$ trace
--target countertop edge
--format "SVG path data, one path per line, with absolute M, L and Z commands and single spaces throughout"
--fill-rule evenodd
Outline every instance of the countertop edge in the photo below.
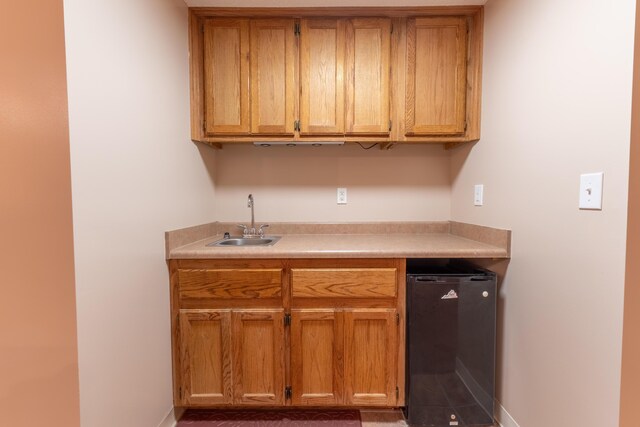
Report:
M 395 252 L 383 253 L 378 252 L 374 253 L 356 252 L 311 252 L 300 253 L 279 253 L 252 255 L 253 254 L 235 254 L 225 253 L 214 256 L 205 256 L 194 254 L 177 254 L 169 258 L 170 260 L 187 259 L 281 259 L 285 258 L 292 259 L 307 259 L 312 258 L 335 259 L 370 259 L 391 258 L 398 259 L 421 258 L 440 258 L 491 259 L 508 259 L 510 258 L 505 251 L 487 252 L 471 252 L 467 251 L 453 252 L 438 251 L 429 253 L 423 252 L 399 253 Z

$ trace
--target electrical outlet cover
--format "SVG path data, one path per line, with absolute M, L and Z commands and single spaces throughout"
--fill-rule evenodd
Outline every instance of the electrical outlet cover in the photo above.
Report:
M 348 204 L 347 203 L 347 189 L 345 188 L 337 188 L 337 204 L 344 205 Z
M 474 188 L 474 205 L 477 206 L 482 206 L 483 204 L 483 184 L 476 184 Z

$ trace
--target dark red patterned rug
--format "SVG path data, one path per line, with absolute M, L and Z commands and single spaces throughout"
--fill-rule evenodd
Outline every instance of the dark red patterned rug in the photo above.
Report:
M 341 427 L 361 427 L 360 413 L 356 410 L 334 410 L 330 411 L 316 410 L 187 410 L 178 423 L 176 427 L 299 427 L 326 427 L 330 426 Z

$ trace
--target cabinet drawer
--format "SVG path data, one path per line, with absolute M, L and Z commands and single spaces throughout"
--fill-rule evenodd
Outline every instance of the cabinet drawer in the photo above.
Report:
M 226 299 L 237 299 L 272 298 L 281 296 L 281 285 L 282 269 L 179 269 L 178 276 L 180 299 L 201 299 L 205 298 Z
M 291 277 L 293 297 L 320 298 L 334 297 L 343 298 L 395 298 L 397 293 L 396 284 L 397 268 L 355 268 L 315 269 L 301 269 L 293 268 L 291 272 Z

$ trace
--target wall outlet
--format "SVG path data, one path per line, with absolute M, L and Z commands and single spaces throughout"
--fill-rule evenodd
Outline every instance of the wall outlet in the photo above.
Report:
M 342 205 L 346 205 L 347 203 L 347 189 L 345 188 L 337 188 L 337 204 Z
M 483 204 L 483 196 L 484 188 L 483 184 L 479 184 L 474 186 L 474 205 L 477 206 L 482 206 Z

